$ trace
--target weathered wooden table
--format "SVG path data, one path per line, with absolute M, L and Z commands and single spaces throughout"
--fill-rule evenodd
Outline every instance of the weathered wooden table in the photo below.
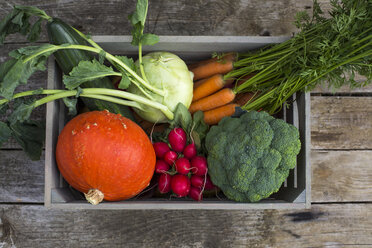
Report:
M 311 105 L 312 150 L 311 154 L 312 172 L 312 209 L 288 211 L 281 210 L 223 211 L 204 210 L 180 211 L 122 211 L 48 210 L 43 207 L 44 185 L 44 161 L 31 162 L 14 141 L 7 142 L 0 151 L 0 247 L 276 247 L 372 247 L 372 86 L 357 90 L 341 89 L 335 94 L 320 88 L 312 92 Z M 159 35 L 290 35 L 296 31 L 292 22 L 295 12 L 306 9 L 311 10 L 312 0 L 269 0 L 265 1 L 249 0 L 180 0 L 176 1 L 154 0 L 150 4 L 147 29 Z M 9 11 L 13 3 L 38 6 L 54 17 L 60 17 L 84 32 L 99 35 L 116 35 L 131 34 L 127 15 L 133 11 L 135 1 L 105 0 L 78 1 L 63 0 L 22 0 L 14 1 L 0 0 L 0 19 Z M 25 39 L 19 35 L 9 37 L 0 51 L 0 61 L 4 61 L 9 51 L 25 45 Z M 35 88 L 45 87 L 47 72 L 33 75 L 30 85 Z M 45 117 L 45 108 L 41 107 L 33 116 L 40 119 Z M 322 5 L 327 6 L 327 1 L 323 0 Z M 41 41 L 46 41 L 45 32 Z

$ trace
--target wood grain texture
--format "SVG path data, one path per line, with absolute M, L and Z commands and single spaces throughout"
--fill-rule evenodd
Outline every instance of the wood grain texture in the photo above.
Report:
M 44 155 L 42 155 L 42 160 L 38 161 L 32 161 L 27 157 L 23 151 L 0 150 L 0 202 L 12 202 L 19 203 L 23 202 L 32 203 L 39 203 L 43 202 L 44 194 Z
M 367 247 L 372 245 L 372 204 L 333 204 L 331 205 L 313 205 L 311 210 L 301 211 L 272 210 L 248 211 L 163 211 L 94 211 L 78 210 L 74 211 L 58 210 L 47 210 L 42 206 L 1 206 L 2 210 L 1 220 L 3 233 L 7 231 L 6 235 L 2 235 L 1 241 L 8 244 L 13 240 L 15 247 L 145 247 L 288 247 L 288 243 L 293 247 L 339 247 L 350 246 L 355 247 L 362 246 Z
M 151 32 L 161 35 L 269 35 L 277 36 L 282 35 L 287 36 L 296 31 L 293 21 L 296 13 L 312 6 L 312 0 L 297 1 L 293 0 L 283 1 L 269 0 L 264 2 L 257 0 L 238 0 L 234 1 L 224 0 L 213 0 L 209 1 L 197 0 L 181 0 L 175 1 L 155 0 L 149 2 L 149 10 L 146 22 L 146 32 Z M 83 32 L 96 35 L 129 35 L 131 27 L 127 17 L 134 9 L 135 0 L 112 0 L 108 1 L 98 0 L 88 2 L 81 0 L 75 1 L 63 0 L 35 0 L 31 1 L 25 0 L 0 1 L 0 18 L 2 18 L 10 11 L 13 4 L 38 6 L 51 16 L 61 18 Z M 9 43 L 26 41 L 23 37 L 18 35 L 12 35 L 5 41 Z M 47 41 L 44 31 L 41 40 Z
M 372 158 L 372 151 L 313 151 L 311 153 L 312 175 L 312 183 L 311 187 L 312 193 L 312 202 L 372 202 L 372 168 L 371 164 Z
M 372 149 L 372 97 L 323 97 L 315 96 L 311 98 L 311 141 L 313 149 Z

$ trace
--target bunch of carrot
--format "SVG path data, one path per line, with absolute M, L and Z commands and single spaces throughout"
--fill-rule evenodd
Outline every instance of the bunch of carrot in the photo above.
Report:
M 217 57 L 196 63 L 189 66 L 189 70 L 193 72 L 194 76 L 194 82 L 193 99 L 189 111 L 193 113 L 200 110 L 204 112 L 204 121 L 210 125 L 216 124 L 224 117 L 233 115 L 235 112 L 235 107 L 244 105 L 247 102 L 251 100 L 254 94 L 250 92 L 238 94 L 233 86 L 239 83 L 239 79 L 227 78 L 225 76 L 226 74 L 234 69 L 234 62 L 236 61 L 237 55 L 233 53 L 229 53 L 219 57 Z M 240 80 L 246 80 L 246 78 Z

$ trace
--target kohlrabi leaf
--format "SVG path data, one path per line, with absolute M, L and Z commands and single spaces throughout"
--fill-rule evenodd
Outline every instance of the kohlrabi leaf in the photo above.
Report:
M 7 99 L 11 99 L 13 95 L 14 91 L 18 85 L 22 84 L 26 84 L 28 79 L 32 74 L 34 72 L 34 68 L 32 67 L 31 63 L 23 63 L 22 60 L 11 59 L 0 65 L 0 95 Z
M 147 33 L 142 35 L 141 40 L 142 45 L 153 45 L 159 42 L 159 37 L 157 35 L 149 33 Z
M 132 40 L 131 44 L 135 46 L 138 46 L 139 44 L 146 45 L 152 45 L 156 44 L 159 40 L 159 37 L 153 34 L 147 33 L 149 34 L 143 34 L 148 8 L 148 0 L 138 0 L 137 2 L 136 9 L 130 16 L 129 14 L 129 18 L 133 26 L 133 28 L 131 32 L 132 36 Z
M 20 29 L 19 25 L 15 24 L 13 21 L 13 19 L 22 11 L 14 9 L 0 21 L 0 44 L 3 44 L 4 40 L 7 35 L 15 33 L 20 31 Z
M 25 59 L 27 59 L 29 55 L 30 56 L 34 56 L 37 58 L 41 56 L 42 56 L 46 57 L 50 55 L 59 48 L 58 46 L 50 44 L 42 44 L 44 45 L 36 46 L 28 46 L 17 49 L 10 52 L 9 55 L 10 56 L 14 58 L 18 59 L 22 57 Z M 59 46 L 67 46 L 70 44 L 63 44 Z
M 136 70 L 135 64 L 133 59 L 131 58 L 126 57 L 128 56 L 115 56 L 116 58 L 120 60 L 131 69 L 134 71 Z
M 103 64 L 105 59 L 106 53 L 104 50 L 101 50 L 99 53 L 99 61 L 102 65 Z
M 34 121 L 29 120 L 22 123 L 21 122 L 17 122 L 10 124 L 10 128 L 12 131 L 12 135 L 29 157 L 33 160 L 39 160 L 41 156 L 44 141 L 45 137 L 45 128 L 44 123 L 40 122 Z
M 28 104 L 22 103 L 20 103 L 11 114 L 8 119 L 11 122 L 9 123 L 22 122 L 28 120 L 34 108 L 34 104 L 32 103 Z
M 30 42 L 34 42 L 38 40 L 41 32 L 41 23 L 43 19 L 41 18 L 39 18 L 32 26 L 28 35 L 27 38 Z
M 26 84 L 30 76 L 37 70 L 42 71 L 46 69 L 45 64 L 48 56 L 55 51 L 55 46 L 47 44 L 40 46 L 31 46 L 18 49 L 11 52 L 8 54 L 13 58 L 5 62 L 0 65 L 0 95 L 8 99 L 12 98 L 14 91 L 20 84 Z
M 140 23 L 142 27 L 143 26 L 145 25 L 146 15 L 147 17 L 148 4 L 148 0 L 137 0 L 136 9 L 130 16 L 129 14 L 129 18 L 132 24 L 133 25 L 137 25 L 135 24 Z
M 82 92 L 83 94 L 83 89 L 81 87 L 77 87 L 76 91 L 77 89 L 77 92 L 75 96 L 77 99 L 79 97 Z
M 94 59 L 95 60 L 89 61 L 81 61 L 77 66 L 73 68 L 69 75 L 64 75 L 63 77 L 63 81 L 65 85 L 66 88 L 71 90 L 74 89 L 82 84 L 82 83 L 94 80 L 100 78 L 108 76 L 117 75 L 118 73 L 114 71 L 111 67 L 106 66 L 102 64 L 98 61 Z
M 63 101 L 66 106 L 68 109 L 68 114 L 72 116 L 76 115 L 77 113 L 76 107 L 77 103 L 77 99 L 75 98 L 63 98 Z
M 130 79 L 130 75 L 128 75 L 127 71 L 123 70 L 120 69 L 121 68 L 120 66 L 116 67 L 122 71 L 123 76 L 122 74 L 121 80 L 118 86 L 119 89 L 127 89 L 131 83 Z M 130 68 L 131 70 L 136 71 L 136 67 L 134 62 L 132 58 L 129 58 L 125 56 L 114 56 Z
M 5 123 L 1 121 L 0 122 L 0 146 L 1 148 L 2 144 L 6 142 L 11 136 L 11 130 L 6 123 Z
M 138 23 L 134 25 L 132 31 L 131 29 L 132 39 L 131 44 L 134 46 L 138 46 L 140 44 L 142 36 L 143 28 L 140 23 Z
M 36 7 L 30 6 L 23 6 L 17 5 L 19 6 L 14 6 L 14 9 L 22 11 L 28 15 L 31 16 L 37 16 L 49 20 L 47 19 L 51 19 L 51 17 L 46 14 L 46 12 Z
M 32 95 L 38 95 L 43 93 L 44 89 L 42 88 L 40 88 L 32 91 Z
M 5 116 L 6 113 L 9 107 L 10 106 L 6 103 L 2 103 L 4 104 L 0 104 L 0 116 Z
M 118 86 L 119 89 L 127 89 L 131 83 L 130 79 L 127 77 L 129 76 L 123 75 L 121 78 L 120 82 Z
M 48 20 L 52 18 L 43 11 L 35 7 L 27 6 L 15 6 L 13 10 L 1 20 L 0 25 L 0 44 L 3 44 L 5 37 L 10 34 L 19 33 L 26 35 L 28 34 L 27 38 L 33 42 L 37 40 L 41 31 L 40 25 L 43 18 Z M 37 16 L 41 18 L 35 23 L 31 26 L 29 20 L 31 16 Z

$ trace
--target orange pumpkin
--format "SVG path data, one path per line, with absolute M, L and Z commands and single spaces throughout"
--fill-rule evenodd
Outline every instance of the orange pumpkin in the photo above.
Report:
M 93 204 L 97 204 L 103 199 L 110 201 L 116 201 L 128 199 L 136 195 L 149 185 L 155 169 L 156 157 L 153 147 L 148 137 L 141 127 L 132 121 L 118 114 L 113 114 L 107 111 L 93 111 L 78 115 L 66 124 L 59 136 L 56 149 L 56 159 L 58 167 L 62 175 L 69 184 L 74 188 L 84 193 L 88 201 Z

